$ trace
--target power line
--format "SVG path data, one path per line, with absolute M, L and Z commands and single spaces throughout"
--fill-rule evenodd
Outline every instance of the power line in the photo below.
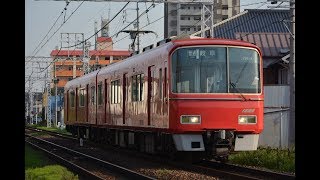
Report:
M 117 14 L 110 20 L 102 27 L 96 32 L 88 38 L 83 41 L 78 43 L 79 44 L 71 45 L 73 46 L 63 47 L 64 48 L 69 48 L 74 47 L 83 43 L 90 39 L 103 29 L 105 27 L 112 21 L 114 20 L 114 18 L 118 16 L 121 12 L 130 2 L 131 1 L 127 2 Z
M 78 4 L 78 6 L 68 17 L 60 26 L 49 38 L 45 43 L 46 44 L 43 44 L 39 50 L 32 56 L 34 56 L 48 43 L 51 39 L 60 29 L 71 17 L 80 7 L 84 2 L 83 0 L 79 6 Z
M 66 10 L 66 9 L 69 4 L 68 2 L 61 12 L 59 16 L 55 21 L 49 30 L 37 46 L 31 54 L 33 54 L 38 48 L 42 43 L 44 40 L 48 35 L 52 29 L 56 24 L 59 19 Z M 31 61 L 31 60 L 28 61 L 24 63 L 27 63 Z M 31 57 L 32 59 L 32 56 Z
M 116 33 L 109 37 L 112 37 L 117 36 L 120 32 L 124 30 L 137 20 L 139 18 L 148 12 L 151 8 L 151 7 L 155 7 L 152 5 L 151 6 L 150 5 L 148 9 L 147 9 L 142 13 L 134 20 L 131 22 L 126 26 Z M 92 56 L 96 54 L 97 52 L 93 54 L 92 55 Z M 102 50 L 99 50 L 99 54 L 101 51 Z M 107 46 L 108 47 L 111 45 Z

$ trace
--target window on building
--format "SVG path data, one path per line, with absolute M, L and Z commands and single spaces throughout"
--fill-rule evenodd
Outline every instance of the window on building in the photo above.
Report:
M 288 79 L 288 69 L 286 68 L 282 68 L 284 69 L 279 69 L 279 81 L 277 81 L 281 83 L 279 84 L 289 84 Z
M 144 80 L 143 82 L 144 76 L 144 74 L 140 74 L 132 76 L 132 101 L 142 101 L 143 99 L 143 86 Z
M 79 95 L 80 93 L 79 106 L 82 107 L 84 106 L 85 96 L 85 89 L 80 89 L 80 92 Z
M 72 66 L 68 66 L 68 69 L 69 71 L 74 69 L 73 68 Z
M 228 10 L 228 5 L 222 5 L 222 9 L 224 10 Z
M 194 16 L 194 20 L 200 20 L 201 18 L 201 16 Z
M 95 105 L 95 93 L 96 89 L 95 91 L 95 86 L 92 86 L 91 89 L 91 104 L 94 105 Z
M 101 81 L 99 85 L 98 83 L 98 105 L 102 105 L 103 101 L 102 94 L 102 85 Z
M 188 20 L 190 20 L 190 17 L 188 17 Z
M 75 95 L 74 91 L 70 91 L 70 97 L 69 101 L 70 103 L 70 107 L 74 107 L 74 106 L 75 102 L 74 104 L 75 99 Z
M 74 78 L 70 77 L 69 76 L 68 81 L 70 81 Z
M 188 6 L 188 9 L 190 9 L 190 6 Z
M 110 95 L 111 100 L 111 104 L 116 104 L 120 103 L 120 80 L 115 80 L 117 81 L 112 81 L 111 84 L 111 97 Z
M 228 15 L 222 15 L 222 20 L 228 19 Z
M 186 17 L 182 16 L 181 15 L 180 20 L 185 20 L 185 18 Z

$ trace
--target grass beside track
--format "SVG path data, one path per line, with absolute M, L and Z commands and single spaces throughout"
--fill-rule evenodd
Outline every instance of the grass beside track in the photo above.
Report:
M 41 129 L 50 131 L 59 133 L 69 135 L 73 135 L 70 133 L 66 131 L 68 130 L 64 129 L 60 129 L 55 127 L 48 127 L 41 125 L 28 125 L 31 127 Z
M 65 167 L 58 165 L 54 162 L 45 156 L 42 152 L 32 149 L 29 145 L 25 144 L 25 179 L 28 180 L 40 179 L 53 180 L 59 179 L 78 180 L 78 176 L 67 170 Z
M 230 163 L 238 164 L 242 165 L 258 167 L 262 167 L 280 172 L 296 173 L 295 172 L 295 150 L 294 148 L 290 149 L 275 149 L 268 147 L 261 147 L 256 151 L 248 151 L 231 154 L 229 158 Z

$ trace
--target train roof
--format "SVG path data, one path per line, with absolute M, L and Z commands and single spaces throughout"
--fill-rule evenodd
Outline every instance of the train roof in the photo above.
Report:
M 131 63 L 138 63 L 143 60 L 152 57 L 149 55 L 156 56 L 168 56 L 169 54 L 174 48 L 182 46 L 203 45 L 213 45 L 211 44 L 220 45 L 243 46 L 258 49 L 261 54 L 261 52 L 258 46 L 249 42 L 241 40 L 224 39 L 218 38 L 200 38 L 198 37 L 194 38 L 190 37 L 188 38 L 178 39 L 173 37 L 173 38 L 160 41 L 158 43 L 150 45 L 144 48 L 143 48 L 142 52 L 138 53 L 137 52 L 131 56 L 123 60 L 106 66 L 99 69 L 86 74 L 82 76 L 67 82 L 65 86 L 66 89 L 79 84 L 83 84 L 88 82 L 98 74 L 103 74 L 112 72 L 116 71 L 120 68 L 125 68 L 125 67 L 129 68 Z

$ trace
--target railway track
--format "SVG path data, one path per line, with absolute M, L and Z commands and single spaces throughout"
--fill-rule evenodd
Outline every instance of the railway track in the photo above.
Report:
M 208 168 L 212 168 L 216 170 L 219 170 L 226 171 L 229 173 L 241 174 L 242 175 L 245 177 L 246 176 L 255 179 L 276 179 L 287 180 L 291 180 L 295 179 L 295 176 L 291 174 L 275 172 L 273 171 L 263 170 L 250 168 L 232 164 L 226 163 L 222 163 L 220 162 L 203 160 L 202 162 L 198 163 L 198 165 Z
M 42 139 L 25 134 L 25 142 L 36 148 L 41 150 L 70 169 L 76 172 L 89 179 L 148 179 L 155 179 L 155 178 L 144 175 L 117 165 L 80 152 L 71 149 Z
M 195 164 L 188 163 L 176 161 L 171 161 L 164 158 L 163 157 L 153 156 L 132 151 L 129 150 L 117 149 L 118 152 L 123 150 L 123 153 L 128 153 L 133 156 L 137 157 L 144 160 L 152 161 L 164 164 L 167 164 L 171 166 L 183 169 L 190 172 L 196 172 L 208 175 L 214 177 L 218 177 L 218 179 L 295 179 L 294 175 L 287 174 L 270 171 L 266 171 L 255 169 L 240 166 L 212 161 L 203 161 L 199 163 Z M 77 139 L 70 136 L 63 136 L 58 133 L 48 131 L 44 131 L 54 136 L 58 136 L 64 138 Z M 89 141 L 85 144 L 90 144 L 93 146 L 95 143 Z M 36 129 L 29 129 L 34 131 Z

